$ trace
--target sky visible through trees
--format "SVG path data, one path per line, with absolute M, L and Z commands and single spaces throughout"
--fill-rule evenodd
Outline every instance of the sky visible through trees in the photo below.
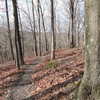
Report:
M 68 19 L 66 17 L 68 12 L 65 10 L 69 7 L 66 6 L 68 6 L 68 2 L 67 1 L 69 0 L 66 0 L 66 2 L 63 0 L 55 0 L 55 6 L 54 4 L 55 8 L 56 16 L 55 14 L 56 18 L 56 22 L 59 26 L 61 31 L 64 31 L 64 28 L 66 32 L 66 23 L 68 23 Z M 27 7 L 26 0 L 18 0 L 18 6 L 20 10 L 21 14 L 21 16 L 23 24 L 25 24 L 29 25 L 29 24 L 28 20 L 29 21 L 27 17 L 28 10 Z M 50 19 L 50 0 L 42 0 L 42 1 L 41 3 L 44 15 L 45 22 L 47 26 L 46 28 L 49 32 L 50 30 L 48 24 L 51 22 L 47 19 Z M 5 4 L 4 0 L 0 0 L 0 17 L 1 21 L 0 22 L 0 26 L 4 25 L 3 26 L 6 24 L 6 20 L 4 19 L 6 19 Z M 13 18 L 13 11 L 12 4 L 11 0 L 8 0 L 9 11 L 10 19 L 10 23 L 12 24 L 14 19 Z M 80 14 L 83 18 L 84 14 L 84 2 L 81 2 L 81 0 L 79 0 L 80 2 L 78 5 L 80 9 L 80 13 L 82 14 Z M 32 12 L 31 13 L 32 9 L 31 11 L 32 4 L 31 6 L 31 0 L 27 0 L 29 9 L 30 11 L 31 14 Z M 35 6 L 37 6 L 37 1 L 35 0 L 34 1 Z M 37 17 L 37 14 L 35 11 L 36 15 Z M 10 26 L 13 27 L 13 26 L 14 25 Z M 32 18 L 32 15 L 31 16 Z

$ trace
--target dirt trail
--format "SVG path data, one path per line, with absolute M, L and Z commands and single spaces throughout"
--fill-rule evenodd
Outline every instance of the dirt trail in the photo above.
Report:
M 35 86 L 32 80 L 32 77 L 31 77 L 34 72 L 35 74 L 35 70 L 33 70 L 33 67 L 36 67 L 34 66 L 42 62 L 42 58 L 37 58 L 35 61 L 34 60 L 32 65 L 25 65 L 23 66 L 24 72 L 23 72 L 18 75 L 18 80 L 15 82 L 14 83 L 8 90 L 6 97 L 5 95 L 5 100 L 22 100 L 28 97 L 30 97 L 31 92 L 35 89 Z

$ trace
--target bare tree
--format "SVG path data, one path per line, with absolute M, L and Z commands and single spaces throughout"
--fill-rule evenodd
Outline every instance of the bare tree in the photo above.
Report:
M 35 51 L 35 55 L 38 56 L 38 51 L 37 44 L 36 31 L 36 30 L 35 17 L 35 9 L 33 8 L 35 8 L 33 0 L 32 1 L 32 9 L 33 17 L 33 21 L 34 27 L 33 25 L 34 29 L 33 27 L 34 31 L 33 34 L 34 32 L 34 43 L 35 47 L 34 45 Z
M 85 70 L 84 74 L 79 90 L 78 99 L 76 100 L 100 100 L 100 28 L 99 30 L 100 24 L 100 0 L 85 0 L 85 13 L 86 11 L 85 22 L 86 31 L 85 34 Z
M 40 0 L 37 0 L 37 4 L 38 14 L 38 20 L 39 32 L 38 30 L 39 36 L 39 55 L 41 56 L 42 55 L 42 51 L 41 38 L 41 24 L 40 11 Z
M 28 11 L 28 15 L 24 10 L 25 14 L 27 14 L 29 21 L 30 25 L 33 38 L 33 42 L 34 44 L 33 49 L 36 56 L 38 56 L 38 49 L 37 44 L 36 31 L 35 18 L 35 12 L 33 0 L 32 1 L 32 8 L 33 20 L 33 24 L 32 21 L 30 13 L 30 10 L 28 5 L 28 1 L 26 0 L 27 7 Z
M 40 3 L 40 8 L 42 20 L 43 26 L 44 31 L 45 43 L 46 52 L 48 52 L 48 43 L 46 31 L 44 20 L 44 17 L 41 5 L 41 1 Z
M 7 21 L 8 31 L 8 36 L 10 44 L 10 48 L 13 61 L 14 59 L 14 54 L 12 41 L 11 34 L 10 26 L 9 17 L 9 13 L 8 6 L 8 2 L 9 1 L 5 0 L 6 10 Z
M 54 23 L 55 25 L 54 20 L 54 0 L 50 0 L 51 4 L 51 25 L 52 35 L 51 48 L 51 60 L 55 59 L 55 52 L 56 44 L 55 31 L 55 27 Z
M 22 48 L 23 58 L 24 56 L 25 50 L 24 49 L 25 45 L 24 47 L 24 35 L 22 23 L 21 19 L 20 10 L 18 8 L 18 13 L 19 17 L 18 15 L 19 19 L 20 29 L 21 34 L 22 32 L 21 37 Z
M 19 25 L 18 14 L 17 5 L 17 1 L 16 0 L 12 0 L 13 7 L 14 17 L 15 31 L 15 40 L 16 54 L 16 65 L 18 68 L 19 70 L 20 68 L 20 67 L 23 63 L 24 65 L 24 60 L 22 51 L 21 40 L 19 29 Z
M 71 26 L 70 29 L 71 27 L 71 35 L 72 37 L 71 36 L 71 40 L 72 38 L 71 43 L 70 45 L 73 49 L 76 45 L 75 32 L 75 16 L 76 12 L 75 7 L 76 0 L 69 0 L 69 7 L 71 22 L 70 20 L 71 24 L 70 22 Z
M 73 48 L 77 46 L 77 36 L 79 39 L 78 35 L 80 35 L 78 33 L 80 29 L 80 27 L 83 22 L 80 22 L 79 19 L 81 19 L 80 16 L 79 6 L 78 8 L 80 1 L 81 0 L 67 0 L 66 2 L 64 1 L 63 0 L 65 13 L 66 18 L 66 22 L 67 28 L 66 27 L 67 31 L 67 37 L 68 43 L 67 43 L 69 47 Z

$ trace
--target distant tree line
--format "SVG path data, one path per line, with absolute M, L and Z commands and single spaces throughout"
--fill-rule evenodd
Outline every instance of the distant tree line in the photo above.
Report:
M 41 0 L 37 0 L 37 6 L 36 3 L 35 5 L 33 0 L 31 2 L 31 7 L 29 6 L 28 1 L 28 0 L 24 1 L 26 2 L 27 11 L 26 11 L 19 6 L 17 0 L 12 0 L 13 9 L 14 23 L 14 27 L 15 31 L 13 32 L 15 33 L 13 36 L 12 31 L 10 25 L 10 18 L 8 6 L 8 0 L 5 0 L 6 14 L 8 30 L 9 49 L 11 51 L 6 51 L 11 53 L 6 54 L 7 56 L 5 57 L 4 58 L 8 57 L 9 60 L 13 60 L 16 62 L 16 66 L 20 69 L 20 66 L 24 64 L 24 60 L 26 52 L 28 53 L 29 52 L 24 50 L 26 49 L 25 31 L 26 30 L 30 30 L 26 32 L 28 34 L 32 37 L 32 39 L 31 44 L 32 42 L 32 51 L 34 56 L 41 56 L 50 52 L 51 52 L 51 60 L 55 59 L 55 50 L 59 49 L 60 48 L 70 48 L 79 47 L 82 45 L 82 41 L 84 33 L 84 20 L 83 16 L 81 16 L 80 12 L 79 3 L 84 1 L 76 0 L 68 0 L 65 2 L 62 1 L 62 2 L 65 6 L 64 7 L 65 13 L 66 11 L 65 17 L 66 15 L 66 32 L 62 32 L 60 31 L 60 27 L 61 23 L 58 21 L 57 20 L 57 15 L 56 10 L 57 6 L 56 4 L 57 2 L 53 0 L 49 0 L 50 6 L 50 12 L 48 12 L 50 15 L 50 32 L 47 32 L 46 27 L 47 29 L 46 20 L 45 22 L 46 18 L 44 16 L 44 12 L 45 12 L 43 8 L 42 2 Z M 24 13 L 25 17 L 26 16 L 29 23 L 29 26 L 24 26 L 22 19 L 21 13 Z M 2 45 L 1 47 L 1 52 L 5 52 L 3 51 L 2 50 Z M 1 60 L 3 59 L 2 55 L 1 54 Z M 28 32 L 32 33 L 31 36 Z M 59 39 L 62 37 L 62 40 Z M 0 62 L 3 62 L 4 60 L 3 61 Z

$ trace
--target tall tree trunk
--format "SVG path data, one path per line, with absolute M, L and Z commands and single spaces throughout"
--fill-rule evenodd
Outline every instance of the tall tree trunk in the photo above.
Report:
M 9 1 L 5 0 L 6 10 L 7 21 L 8 31 L 8 36 L 10 44 L 10 48 L 13 61 L 14 59 L 14 54 L 12 41 L 11 36 L 10 24 L 9 19 L 9 15 L 8 6 L 8 2 Z
M 79 89 L 78 99 L 76 100 L 100 100 L 100 0 L 85 0 L 85 4 L 86 18 L 85 17 L 86 22 L 86 26 L 85 41 L 85 70 L 82 82 Z
M 15 31 L 15 40 L 16 54 L 16 65 L 18 68 L 19 70 L 20 68 L 20 66 L 24 64 L 23 53 L 22 52 L 21 39 L 19 29 L 19 23 L 18 16 L 17 5 L 17 1 L 16 0 L 12 0 L 14 13 L 14 17 Z
M 34 43 L 35 55 L 38 56 L 38 51 L 37 44 L 36 31 L 36 30 L 35 17 L 35 11 L 34 7 L 35 9 L 34 5 L 33 0 L 32 1 L 32 9 L 33 17 L 33 21 L 34 27 L 33 25 L 34 29 L 34 33 L 33 31 L 34 35 Z
M 75 5 L 75 0 L 70 0 L 70 9 L 69 7 L 70 11 L 71 24 L 71 37 L 72 35 L 71 40 L 71 45 L 70 43 L 71 48 L 74 48 L 76 46 L 75 42 L 76 44 L 75 35 L 75 28 L 74 24 L 75 20 L 75 7 L 74 9 Z
M 55 55 L 56 43 L 55 33 L 54 20 L 54 1 L 53 0 L 49 0 L 51 1 L 51 25 L 52 35 L 51 48 L 51 60 L 55 59 Z
M 38 12 L 38 19 L 39 31 L 39 53 L 40 57 L 42 54 L 42 50 L 41 39 L 41 29 L 40 25 L 41 27 L 40 23 L 41 25 L 40 21 L 41 23 L 40 16 L 40 0 L 38 0 L 38 6 L 37 4 Z
M 45 47 L 47 53 L 48 51 L 48 42 L 47 38 L 45 25 L 44 21 L 44 17 L 41 5 L 41 1 L 40 3 L 40 8 L 41 14 L 43 25 L 44 32 L 45 40 Z
M 28 0 L 26 0 L 26 5 L 27 5 L 28 13 L 29 15 L 28 15 L 28 18 L 29 18 L 29 23 L 30 23 L 31 31 L 32 32 L 32 36 L 33 36 L 33 43 L 34 43 L 33 50 L 36 56 L 38 56 L 37 39 L 36 40 L 35 11 L 34 11 L 34 3 L 33 3 L 33 0 L 32 0 L 32 14 L 33 14 L 33 24 L 32 24 L 31 15 L 30 15 L 30 10 L 28 5 Z M 34 25 L 33 25 L 34 24 Z
M 70 34 L 71 36 L 70 32 L 71 34 L 70 29 L 70 21 L 69 24 L 67 34 L 67 40 L 68 44 L 67 42 L 68 45 L 66 45 L 66 48 L 70 47 L 70 41 L 71 43 Z
M 23 58 L 24 56 L 24 51 L 25 53 L 24 46 L 25 48 L 24 43 L 24 35 L 23 28 L 21 20 L 20 10 L 18 10 L 19 20 L 20 26 L 20 30 L 22 34 L 21 33 L 21 38 L 22 48 Z

